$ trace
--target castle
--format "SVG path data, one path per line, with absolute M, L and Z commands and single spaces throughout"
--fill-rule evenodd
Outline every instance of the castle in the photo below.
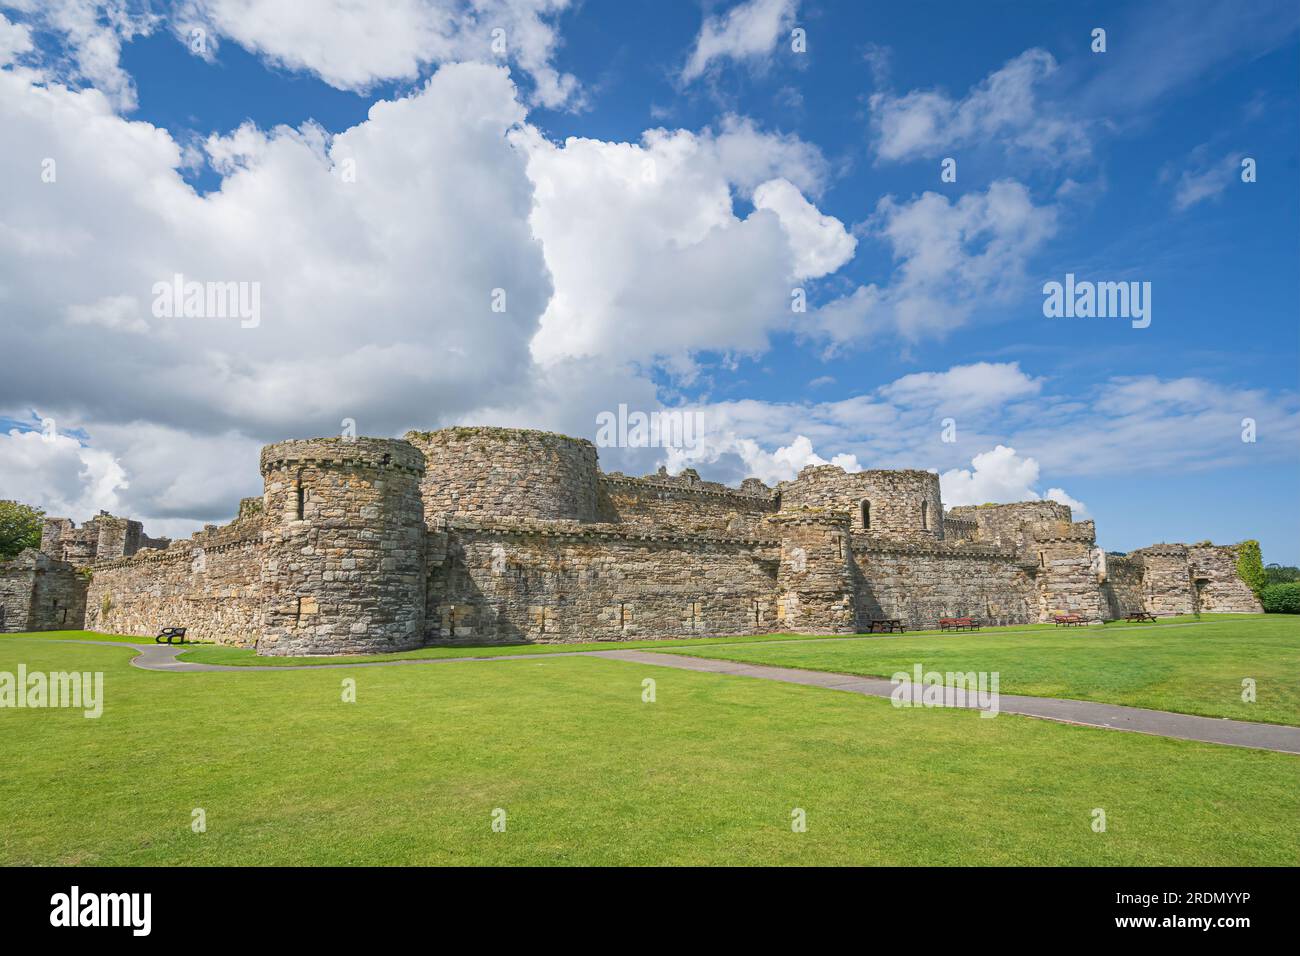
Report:
M 810 466 L 773 488 L 752 477 L 736 488 L 701 480 L 694 470 L 638 478 L 600 471 L 591 442 L 532 430 L 455 427 L 393 439 L 327 438 L 279 442 L 261 452 L 264 495 L 241 501 L 235 521 L 174 542 L 146 538 L 139 524 L 102 514 L 78 528 L 65 519 L 47 519 L 41 547 L 0 566 L 0 631 L 76 628 L 150 636 L 165 626 L 186 626 L 194 639 L 253 647 L 264 656 L 391 652 L 435 643 L 558 642 L 770 633 L 852 633 L 876 618 L 900 618 L 908 628 L 934 627 L 942 616 L 971 616 L 990 624 L 1028 623 L 1071 612 L 1097 622 L 1142 609 L 1158 614 L 1262 610 L 1236 571 L 1236 550 L 1231 546 L 1159 544 L 1120 556 L 1097 549 L 1093 521 L 1073 521 L 1069 507 L 1047 500 L 943 509 L 937 474 L 916 470 L 844 471 L 836 465 Z

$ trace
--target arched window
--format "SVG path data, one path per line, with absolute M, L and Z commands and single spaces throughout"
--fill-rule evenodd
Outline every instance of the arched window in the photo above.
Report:
M 923 500 L 921 507 L 921 514 L 922 530 L 929 530 L 929 523 L 928 502 Z
M 871 514 L 871 509 L 870 502 L 864 499 L 861 503 L 861 522 L 864 530 L 870 530 Z

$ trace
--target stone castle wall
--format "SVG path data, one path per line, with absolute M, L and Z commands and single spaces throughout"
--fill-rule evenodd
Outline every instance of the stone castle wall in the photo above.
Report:
M 653 477 L 635 478 L 616 474 L 602 477 L 599 484 L 599 512 L 603 521 L 645 527 L 667 527 L 700 532 L 710 531 L 757 535 L 764 534 L 766 518 L 777 511 L 772 491 L 758 481 L 741 491 L 716 483 L 700 481 L 693 471 L 689 469 L 682 476 L 670 477 L 665 474 Z
M 187 639 L 252 647 L 262 632 L 261 554 L 262 530 L 260 518 L 245 518 L 223 527 L 211 526 L 162 550 L 146 549 L 132 556 L 95 564 L 86 602 L 86 629 L 98 632 L 153 637 L 164 627 L 186 626 Z
M 1039 619 L 1039 602 L 1034 569 L 1024 564 L 1014 550 L 996 546 L 946 542 L 923 543 L 897 542 L 855 533 L 852 548 L 858 575 L 857 593 L 859 629 L 873 618 L 902 618 L 908 627 L 935 626 L 941 618 L 968 616 L 989 624 L 1029 624 Z
M 165 626 L 186 626 L 194 639 L 244 645 L 270 655 L 358 653 L 399 650 L 431 643 L 560 642 L 782 632 L 839 634 L 866 630 L 874 618 L 900 618 L 908 629 L 935 627 L 941 617 L 969 616 L 990 624 L 1026 623 L 1069 612 L 1100 622 L 1141 608 L 1168 615 L 1205 610 L 1258 611 L 1258 603 L 1236 574 L 1236 549 L 1208 545 L 1156 545 L 1124 557 L 1100 551 L 1093 521 L 1074 522 L 1069 507 L 1047 500 L 942 510 L 937 474 L 923 471 L 846 472 L 834 465 L 813 466 L 773 489 L 751 478 L 738 489 L 702 480 L 693 470 L 640 477 L 601 473 L 590 442 L 519 429 L 454 428 L 409 434 L 409 441 L 365 438 L 286 441 L 262 449 L 263 496 L 241 500 L 236 521 L 169 544 L 146 537 L 139 523 L 102 514 L 78 528 L 66 519 L 48 519 L 42 542 L 54 553 L 0 567 L 0 605 L 26 630 L 82 615 L 91 630 L 151 636 Z
M 1200 544 L 1189 547 L 1188 552 L 1199 611 L 1210 613 L 1262 613 L 1263 608 L 1254 594 L 1238 575 L 1237 568 L 1238 553 L 1236 547 Z
M 1107 607 L 1107 618 L 1119 619 L 1130 613 L 1141 611 L 1146 607 L 1144 593 L 1144 569 L 1141 562 L 1124 555 L 1106 554 L 1104 558 L 1105 564 L 1105 579 L 1102 589 L 1102 595 Z
M 531 641 L 548 642 L 639 639 L 691 635 L 764 633 L 776 629 L 776 542 L 739 537 L 701 536 L 663 530 L 655 534 L 608 524 L 562 526 L 523 519 L 487 521 L 455 517 L 431 537 L 430 551 L 441 560 L 430 569 L 426 637 L 430 642 L 463 643 Z
M 27 548 L 12 560 L 0 563 L 0 633 L 82 629 L 85 612 L 88 577 L 72 565 Z

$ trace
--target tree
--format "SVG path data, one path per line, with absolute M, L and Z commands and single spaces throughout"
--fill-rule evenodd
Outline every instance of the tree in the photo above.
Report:
M 1271 563 L 1265 566 L 1265 577 L 1267 585 L 1300 581 L 1300 568 L 1293 566 L 1284 566 L 1277 563 Z
M 13 558 L 26 548 L 39 548 L 41 540 L 44 512 L 39 509 L 13 501 L 0 500 L 0 561 Z

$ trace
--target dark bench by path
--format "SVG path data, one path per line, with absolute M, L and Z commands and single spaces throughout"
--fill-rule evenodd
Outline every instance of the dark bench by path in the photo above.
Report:
M 1145 611 L 1138 611 L 1126 614 L 1125 621 L 1134 622 L 1139 622 L 1148 621 L 1154 623 L 1157 619 L 1153 613 Z
M 956 618 L 940 618 L 939 625 L 941 631 L 952 630 L 977 630 L 981 627 L 981 623 L 968 617 L 958 617 Z
M 1054 621 L 1057 626 L 1082 626 L 1087 623 L 1079 614 L 1066 614 L 1064 615 L 1054 615 Z
M 902 633 L 905 629 L 900 619 L 873 619 L 869 621 L 869 633 L 897 632 Z
M 165 643 L 169 644 L 176 643 L 186 644 L 186 628 L 182 627 L 163 627 L 155 639 L 156 643 Z

